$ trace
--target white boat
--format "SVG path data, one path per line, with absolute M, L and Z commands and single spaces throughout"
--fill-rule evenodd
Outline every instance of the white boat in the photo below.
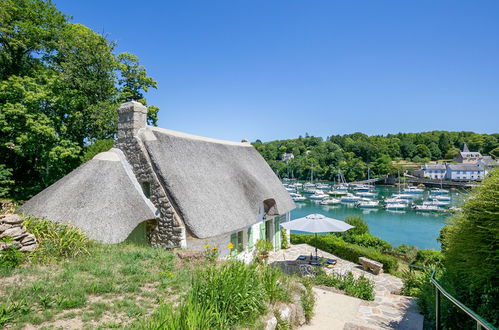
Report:
M 447 195 L 438 195 L 434 198 L 437 199 L 439 201 L 451 201 L 451 197 Z
M 341 197 L 340 201 L 343 203 L 351 203 L 358 202 L 361 198 L 361 197 L 354 195 L 350 193 L 349 193 L 345 196 Z
M 304 189 L 311 188 L 315 188 L 315 184 L 308 182 L 306 183 L 305 183 L 302 185 Z
M 285 189 L 289 192 L 293 193 L 296 192 L 296 188 L 292 187 L 285 187 Z
M 414 186 L 410 186 L 403 190 L 403 193 L 410 194 L 422 194 L 424 191 L 425 190 Z
M 392 198 L 388 198 L 384 200 L 385 204 L 404 204 L 408 205 L 409 204 L 409 200 L 408 199 Z
M 426 212 L 438 212 L 442 210 L 438 207 L 439 206 L 434 205 L 415 205 L 412 207 L 415 211 Z
M 327 199 L 323 199 L 320 203 L 322 205 L 333 205 L 341 203 L 339 199 L 331 198 L 325 198 Z
M 394 198 L 401 199 L 412 200 L 415 196 L 412 194 L 395 194 L 391 196 Z
M 326 190 L 330 189 L 330 185 L 326 184 L 318 183 L 317 185 L 316 183 L 316 188 L 322 190 Z
M 440 201 L 436 199 L 432 199 L 431 201 L 427 201 L 423 202 L 423 205 L 433 205 L 439 207 L 449 207 L 450 205 L 450 203 L 445 201 Z
M 322 200 L 329 197 L 326 193 L 325 195 L 322 191 L 316 191 L 316 193 L 310 196 L 309 195 L 309 199 L 314 200 Z
M 404 203 L 389 203 L 385 205 L 385 209 L 390 210 L 403 210 L 408 207 L 408 205 Z
M 370 192 L 357 192 L 356 195 L 361 197 L 374 198 L 376 195 L 376 193 Z
M 358 207 L 361 208 L 377 208 L 379 205 L 379 201 L 369 200 L 362 200 L 356 203 L 357 208 Z
M 430 192 L 431 195 L 444 195 L 449 193 L 449 191 L 445 189 L 439 188 L 435 188 L 437 189 L 431 189 Z
M 297 197 L 292 197 L 292 200 L 296 202 L 302 202 L 306 200 L 307 199 L 303 196 L 295 196 Z
M 303 191 L 303 193 L 308 194 L 315 194 L 317 190 L 316 191 L 315 187 L 313 188 L 305 188 Z

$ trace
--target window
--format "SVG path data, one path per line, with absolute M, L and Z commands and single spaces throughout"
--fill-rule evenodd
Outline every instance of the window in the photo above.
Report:
M 239 231 L 239 232 L 231 234 L 231 236 L 230 240 L 234 247 L 232 251 L 233 254 L 235 250 L 238 253 L 243 251 L 244 248 L 243 243 L 243 231 Z
M 150 182 L 141 182 L 141 186 L 144 194 L 149 200 L 151 196 L 151 187 Z

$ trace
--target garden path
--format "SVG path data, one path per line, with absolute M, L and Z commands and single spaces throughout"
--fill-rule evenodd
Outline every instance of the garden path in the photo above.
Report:
M 346 310 L 341 316 L 345 322 L 328 328 L 333 329 L 363 330 L 368 329 L 392 329 L 419 330 L 423 328 L 423 317 L 419 312 L 416 302 L 414 298 L 400 295 L 404 282 L 399 278 L 389 274 L 383 273 L 376 275 L 362 269 L 359 265 L 318 249 L 319 256 L 336 260 L 337 264 L 331 268 L 326 268 L 326 272 L 332 272 L 343 275 L 351 271 L 355 277 L 362 275 L 374 281 L 375 301 L 366 301 L 349 297 L 359 301 L 358 308 Z M 316 313 L 311 324 L 326 324 L 333 313 L 334 308 L 343 305 L 346 300 L 338 298 L 339 294 L 326 290 L 321 290 L 317 300 Z M 275 251 L 269 255 L 269 263 L 295 259 L 301 255 L 315 254 L 315 248 L 307 244 L 291 245 L 290 249 Z M 319 291 L 315 290 L 317 296 Z

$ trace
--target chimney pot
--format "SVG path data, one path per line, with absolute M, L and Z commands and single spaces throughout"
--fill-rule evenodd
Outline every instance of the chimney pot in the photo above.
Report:
M 121 104 L 118 110 L 118 140 L 130 138 L 136 136 L 139 130 L 147 126 L 147 108 L 139 102 L 135 101 L 132 101 Z

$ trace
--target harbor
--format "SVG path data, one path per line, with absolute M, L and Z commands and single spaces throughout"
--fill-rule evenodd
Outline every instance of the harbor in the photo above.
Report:
M 296 203 L 297 208 L 291 212 L 291 219 L 299 218 L 311 213 L 320 213 L 333 218 L 343 220 L 347 217 L 360 216 L 368 223 L 371 233 L 387 241 L 393 246 L 404 244 L 422 249 L 431 249 L 440 250 L 440 244 L 437 240 L 440 230 L 445 224 L 446 220 L 459 206 L 469 193 L 465 190 L 427 189 L 428 188 L 385 186 L 361 185 L 346 184 L 333 186 L 327 183 L 313 183 L 284 182 L 285 186 Z

